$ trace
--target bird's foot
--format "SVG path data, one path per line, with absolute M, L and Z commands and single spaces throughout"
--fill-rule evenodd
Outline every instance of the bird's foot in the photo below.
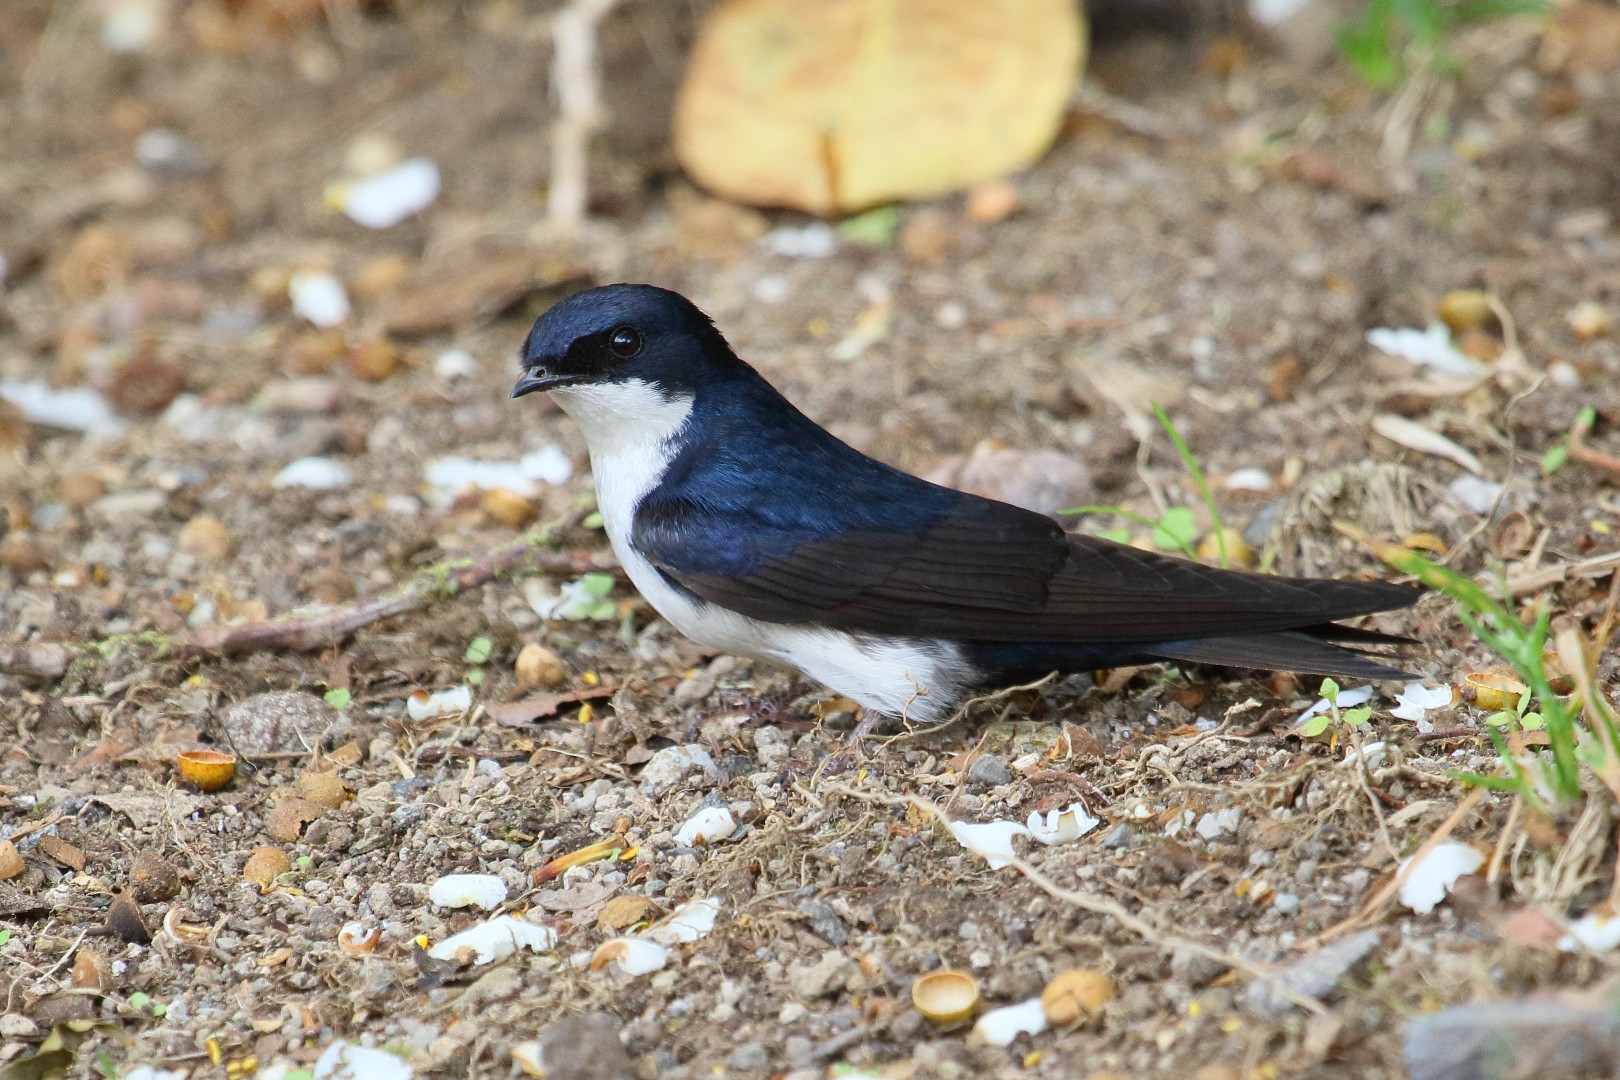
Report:
M 883 715 L 861 706 L 857 713 L 857 724 L 845 739 L 845 744 L 849 746 L 856 746 L 865 738 L 873 733 L 884 718 Z

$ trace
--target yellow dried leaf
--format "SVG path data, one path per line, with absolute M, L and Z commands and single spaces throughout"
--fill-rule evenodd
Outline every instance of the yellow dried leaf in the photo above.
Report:
M 1083 16 L 1071 0 L 734 0 L 712 8 L 702 27 L 675 107 L 674 138 L 678 158 L 698 183 L 731 199 L 758 205 L 788 206 L 828 216 L 892 201 L 938 195 L 1007 174 L 1036 160 L 1055 139 L 1084 59 Z

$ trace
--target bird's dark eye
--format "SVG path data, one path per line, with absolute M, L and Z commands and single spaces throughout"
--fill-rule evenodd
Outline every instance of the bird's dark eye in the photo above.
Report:
M 616 355 L 622 358 L 629 358 L 635 355 L 640 349 L 642 345 L 642 338 L 637 330 L 629 326 L 620 326 L 613 331 L 609 340 L 609 346 Z

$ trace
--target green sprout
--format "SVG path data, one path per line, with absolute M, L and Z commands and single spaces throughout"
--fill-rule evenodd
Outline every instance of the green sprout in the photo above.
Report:
M 352 692 L 347 688 L 339 687 L 330 689 L 323 695 L 323 700 L 335 709 L 343 711 L 352 703 Z
M 1416 71 L 1428 71 L 1454 78 L 1464 73 L 1447 40 L 1464 26 L 1503 18 L 1545 15 L 1549 8 L 1545 0 L 1366 0 L 1357 17 L 1338 31 L 1336 41 L 1341 54 L 1366 83 L 1379 90 L 1392 91 Z
M 1369 723 L 1372 712 L 1372 708 L 1364 706 L 1341 710 L 1337 700 L 1342 687 L 1332 678 L 1324 678 L 1319 689 L 1319 695 L 1328 702 L 1327 710 L 1315 714 L 1307 719 L 1301 730 L 1304 737 L 1313 738 L 1325 733 L 1331 725 L 1338 724 L 1348 729 Z

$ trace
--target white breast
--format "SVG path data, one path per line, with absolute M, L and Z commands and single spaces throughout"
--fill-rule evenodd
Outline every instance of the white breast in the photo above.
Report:
M 765 658 L 784 663 L 874 711 L 929 724 L 946 718 L 966 691 L 973 672 L 955 645 L 918 639 L 866 635 L 764 622 L 682 594 L 630 546 L 635 508 L 661 478 L 673 456 L 673 440 L 687 422 L 693 405 L 690 396 L 668 399 L 643 381 L 558 388 L 550 393 L 578 423 L 589 447 L 599 511 L 617 559 L 644 598 L 671 624 L 698 643 L 723 652 Z

